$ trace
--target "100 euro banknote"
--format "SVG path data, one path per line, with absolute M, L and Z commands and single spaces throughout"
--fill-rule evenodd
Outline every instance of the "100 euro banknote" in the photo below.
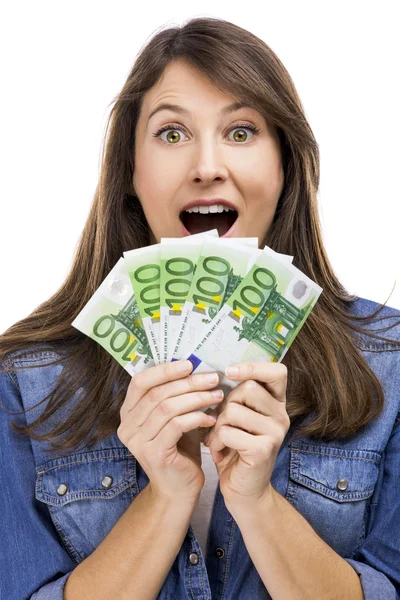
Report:
M 258 238 L 215 238 L 206 236 L 202 245 L 196 268 L 182 312 L 180 329 L 174 345 L 172 360 L 178 360 L 186 356 L 188 351 L 200 337 L 204 328 L 208 325 L 218 312 L 225 301 L 233 292 L 250 267 L 261 250 L 258 249 Z
M 131 283 L 137 302 L 140 314 L 149 342 L 154 362 L 157 366 L 161 362 L 161 358 L 159 346 L 160 316 L 160 243 L 132 250 L 127 251 L 123 253 Z
M 160 261 L 160 323 L 161 321 L 159 347 L 161 355 L 161 362 L 167 362 L 171 360 L 175 341 L 180 329 L 182 310 L 187 297 L 196 267 L 200 252 L 205 236 L 218 237 L 218 230 L 214 229 L 206 232 L 180 238 L 161 238 Z
M 266 246 L 261 252 L 245 277 L 203 333 L 201 340 L 184 358 L 190 358 L 196 372 L 218 371 L 220 375 L 220 386 L 228 391 L 238 383 L 227 379 L 224 373 L 226 367 L 236 363 L 261 361 L 278 362 L 282 360 L 320 296 L 323 289 L 289 262 Z
M 72 323 L 74 327 L 97 342 L 114 357 L 121 366 L 132 376 L 144 369 L 154 365 L 151 351 L 136 301 L 124 259 L 121 257 L 91 298 Z

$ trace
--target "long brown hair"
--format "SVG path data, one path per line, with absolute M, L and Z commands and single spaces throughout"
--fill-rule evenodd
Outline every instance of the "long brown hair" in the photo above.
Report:
M 291 421 L 312 415 L 299 429 L 300 434 L 329 439 L 350 436 L 381 413 L 384 403 L 384 394 L 379 380 L 360 353 L 355 332 L 397 344 L 396 340 L 381 337 L 357 324 L 362 321 L 372 322 L 384 305 L 367 317 L 351 316 L 349 308 L 357 297 L 349 295 L 336 277 L 323 246 L 316 198 L 319 185 L 319 149 L 290 75 L 274 52 L 260 39 L 248 31 L 225 20 L 214 18 L 194 18 L 181 25 L 161 28 L 140 52 L 122 89 L 114 99 L 104 138 L 101 170 L 91 209 L 66 279 L 57 292 L 26 317 L 13 325 L 0 336 L 0 358 L 6 369 L 29 368 L 28 364 L 15 367 L 7 356 L 12 353 L 22 356 L 29 347 L 60 351 L 58 360 L 48 362 L 46 366 L 63 362 L 64 366 L 54 391 L 40 402 L 48 401 L 44 411 L 31 425 L 13 427 L 37 440 L 48 440 L 54 451 L 75 449 L 85 440 L 89 448 L 98 441 L 115 433 L 120 423 L 120 410 L 131 377 L 102 347 L 70 325 L 125 250 L 150 245 L 149 227 L 133 188 L 135 130 L 144 95 L 159 79 L 167 65 L 174 59 L 185 60 L 205 74 L 220 89 L 258 110 L 276 128 L 279 138 L 285 182 L 272 225 L 260 247 L 267 244 L 276 251 L 294 256 L 293 264 L 324 288 L 322 294 L 283 361 L 288 369 L 287 408 Z M 66 420 L 57 421 L 52 430 L 41 433 L 35 431 L 82 388 L 85 392 Z

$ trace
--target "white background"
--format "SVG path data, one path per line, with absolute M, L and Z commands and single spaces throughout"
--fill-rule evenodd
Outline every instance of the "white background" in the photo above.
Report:
M 399 71 L 400 45 L 397 14 L 398 2 L 318 1 L 209 2 L 193 3 L 183 2 L 71 1 L 67 3 L 45 1 L 13 2 L 4 3 L 0 13 L 2 92 L 0 98 L 1 297 L 0 332 L 28 314 L 57 290 L 66 276 L 91 204 L 99 173 L 101 143 L 112 100 L 122 86 L 141 47 L 162 26 L 180 24 L 192 16 L 220 17 L 246 28 L 265 41 L 282 60 L 293 79 L 321 151 L 321 181 L 319 203 L 324 242 L 336 273 L 349 292 L 379 302 L 385 302 L 400 274 L 399 171 L 400 98 Z M 387 305 L 400 309 L 400 280 Z

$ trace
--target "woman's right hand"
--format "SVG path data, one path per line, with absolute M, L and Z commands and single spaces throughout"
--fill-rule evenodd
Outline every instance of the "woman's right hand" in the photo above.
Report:
M 198 443 L 178 443 L 184 439 L 186 433 L 201 427 L 212 427 L 216 421 L 199 409 L 218 404 L 223 400 L 222 390 L 209 391 L 219 383 L 218 373 L 190 374 L 193 367 L 189 360 L 179 360 L 151 367 L 133 376 L 128 388 L 124 402 L 120 410 L 121 423 L 117 431 L 118 438 L 132 453 L 146 472 L 152 489 L 155 493 L 174 500 L 179 499 L 196 500 L 204 484 L 204 475 L 201 466 L 199 435 L 196 430 Z

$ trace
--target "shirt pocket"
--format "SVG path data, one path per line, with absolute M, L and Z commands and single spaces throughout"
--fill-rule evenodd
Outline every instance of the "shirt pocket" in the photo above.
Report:
M 346 557 L 351 556 L 364 539 L 366 512 L 378 478 L 381 454 L 375 451 L 351 449 L 324 445 L 316 445 L 294 441 L 291 445 L 290 454 L 289 483 L 286 497 L 306 519 L 318 534 L 323 539 L 339 554 Z
M 132 502 L 139 491 L 136 475 L 136 460 L 127 448 L 108 448 L 106 449 L 81 452 L 48 461 L 37 469 L 35 496 L 37 500 L 47 505 L 54 525 L 67 551 L 77 564 L 94 551 Z

